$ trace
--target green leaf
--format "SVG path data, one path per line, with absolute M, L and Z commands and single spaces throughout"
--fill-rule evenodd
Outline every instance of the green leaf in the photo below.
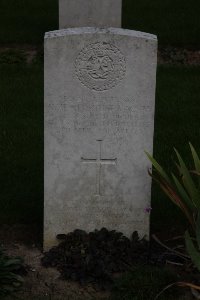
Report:
M 192 145 L 193 144 L 189 143 L 191 150 L 195 166 L 196 172 L 197 170 L 200 174 L 200 160 L 196 151 Z
M 16 267 L 20 266 L 22 262 L 22 260 L 18 259 L 10 259 L 8 260 L 4 263 L 5 268 L 6 267 L 10 267 L 8 266 Z
M 167 182 L 171 184 L 171 180 L 170 179 L 164 170 L 158 163 L 149 153 L 145 151 L 145 153 L 149 159 L 156 170 Z
M 186 231 L 185 236 L 186 247 L 187 251 L 190 256 L 192 261 L 198 270 L 200 271 L 200 252 L 196 249 L 194 244 L 192 240 L 188 231 Z
M 186 166 L 183 160 L 177 150 L 175 149 L 176 154 L 178 158 L 180 166 L 180 170 L 183 176 L 183 183 L 187 191 L 190 196 L 193 203 L 198 209 L 199 211 L 200 207 L 200 194 L 195 185 L 193 181 L 189 171 Z
M 195 207 L 187 193 L 180 182 L 174 174 L 172 172 L 172 177 L 179 193 L 185 204 L 193 211 L 195 210 Z
M 200 160 L 198 155 L 196 151 L 192 145 L 193 144 L 189 143 L 191 150 L 194 162 L 195 168 L 198 173 L 200 173 Z M 200 186 L 200 176 L 199 178 L 199 188 Z
M 22 265 L 23 259 L 19 257 L 11 258 L 10 257 L 5 255 L 1 248 L 0 249 L 0 295 L 8 294 L 19 289 L 23 283 L 23 278 L 19 275 L 15 273 Z
M 189 209 L 187 205 L 184 202 L 181 197 L 180 197 L 175 189 L 167 183 L 160 183 L 160 186 L 168 197 L 180 208 L 185 215 L 188 220 L 190 223 L 194 231 L 195 231 L 195 225 L 194 221 L 193 214 Z
M 196 237 L 199 249 L 200 251 L 200 212 L 199 212 L 197 217 L 196 226 Z

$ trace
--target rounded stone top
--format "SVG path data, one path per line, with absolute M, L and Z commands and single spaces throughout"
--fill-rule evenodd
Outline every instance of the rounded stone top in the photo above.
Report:
M 80 28 L 74 28 L 64 29 L 47 32 L 45 34 L 45 39 L 53 38 L 62 37 L 70 35 L 92 34 L 107 34 L 120 35 L 146 39 L 154 41 L 157 41 L 157 36 L 152 34 L 132 30 L 117 28 L 107 28 L 87 27 L 82 27 Z

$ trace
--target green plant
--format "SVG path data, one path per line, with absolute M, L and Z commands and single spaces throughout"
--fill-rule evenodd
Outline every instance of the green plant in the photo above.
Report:
M 0 251 L 0 296 L 2 296 L 13 292 L 20 288 L 23 282 L 23 280 L 21 276 L 17 274 L 17 272 L 22 266 L 22 259 L 17 257 L 15 258 L 11 258 L 5 255 L 1 248 Z
M 170 177 L 153 157 L 149 153 L 145 152 L 152 163 L 153 167 L 153 172 L 148 171 L 151 177 L 159 184 L 161 188 L 165 193 L 182 211 L 186 217 L 190 224 L 193 231 L 194 238 L 190 236 L 189 230 L 186 231 L 185 236 L 185 242 L 187 251 L 195 267 L 200 271 L 200 160 L 198 155 L 196 151 L 193 146 L 189 143 L 194 163 L 194 170 L 189 170 L 186 165 L 184 161 L 176 149 L 175 151 L 178 161 L 176 165 L 178 169 L 178 177 L 172 172 Z M 180 282 L 176 284 L 183 287 L 189 287 L 193 290 L 199 291 L 200 287 L 187 282 Z
M 6 50 L 5 50 L 1 52 L 0 53 L 0 64 L 16 64 L 25 63 L 26 61 L 26 56 L 24 52 L 20 50 L 10 49 Z
M 171 284 L 172 282 L 177 281 L 177 275 L 169 269 L 165 268 L 161 268 L 151 265 L 147 266 L 140 266 L 135 268 L 131 271 L 122 275 L 115 280 L 110 299 L 113 300 L 153 300 L 162 288 L 163 289 L 167 285 Z M 180 292 L 176 287 L 172 290 L 168 290 L 165 294 L 161 296 L 160 300 L 168 299 L 179 299 Z
M 189 170 L 186 165 L 184 161 L 176 149 L 175 148 L 175 152 L 177 156 L 178 162 L 176 165 L 178 169 L 178 176 L 171 172 L 171 176 L 169 176 L 153 157 L 149 153 L 145 152 L 152 163 L 153 167 L 153 172 L 148 171 L 151 177 L 159 184 L 161 188 L 165 193 L 182 211 L 191 225 L 194 233 L 196 233 L 196 229 L 197 215 L 200 210 L 200 160 L 193 146 L 190 143 L 190 147 L 194 163 L 194 170 Z
M 198 216 L 196 224 L 196 230 L 195 234 L 196 238 L 194 241 L 190 235 L 189 231 L 186 231 L 185 235 L 185 239 L 187 251 L 190 256 L 192 261 L 198 270 L 200 271 L 200 214 L 198 214 Z

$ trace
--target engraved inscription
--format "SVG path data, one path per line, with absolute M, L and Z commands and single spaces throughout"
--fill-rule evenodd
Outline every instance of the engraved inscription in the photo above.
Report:
M 107 90 L 112 88 L 116 86 L 124 77 L 126 69 L 125 59 L 120 50 L 115 46 L 109 43 L 105 42 L 98 42 L 89 45 L 82 49 L 77 58 L 75 62 L 75 67 L 77 76 L 83 85 L 92 90 L 101 91 Z
M 101 171 L 102 165 L 116 165 L 117 159 L 118 158 L 110 159 L 103 159 L 102 156 L 102 140 L 97 140 L 97 141 L 99 144 L 99 148 L 98 155 L 97 159 L 87 159 L 82 157 L 81 159 L 82 163 L 91 164 L 96 164 L 96 195 L 94 196 L 102 196 L 101 193 L 101 188 L 100 184 L 101 176 Z
M 150 113 L 151 106 L 141 104 L 136 102 L 134 98 L 125 97 L 122 105 L 120 97 L 94 97 L 88 98 L 83 96 L 75 97 L 68 97 L 64 95 L 59 102 L 48 103 L 48 120 L 45 120 L 51 128 L 53 135 L 58 139 L 63 140 L 68 133 L 73 131 L 79 133 L 86 133 L 95 134 L 99 137 L 103 137 L 109 134 L 118 138 L 119 139 L 127 139 L 133 132 L 137 132 L 148 128 L 153 116 Z

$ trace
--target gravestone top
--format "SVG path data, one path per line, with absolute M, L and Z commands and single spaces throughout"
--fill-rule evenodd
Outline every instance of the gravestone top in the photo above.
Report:
M 76 27 L 78 28 L 70 28 L 51 31 L 45 33 L 45 39 L 60 37 L 68 35 L 72 35 L 89 34 L 115 34 L 124 36 L 125 35 L 132 37 L 139 38 L 143 38 L 149 40 L 153 40 L 157 41 L 157 36 L 155 35 L 143 32 L 126 29 L 116 28 L 109 27 L 109 28 L 88 27 L 84 27 L 80 28 Z
M 122 5 L 122 0 L 59 0 L 59 28 L 83 27 L 87 26 L 94 27 L 94 26 L 101 27 L 121 27 Z

